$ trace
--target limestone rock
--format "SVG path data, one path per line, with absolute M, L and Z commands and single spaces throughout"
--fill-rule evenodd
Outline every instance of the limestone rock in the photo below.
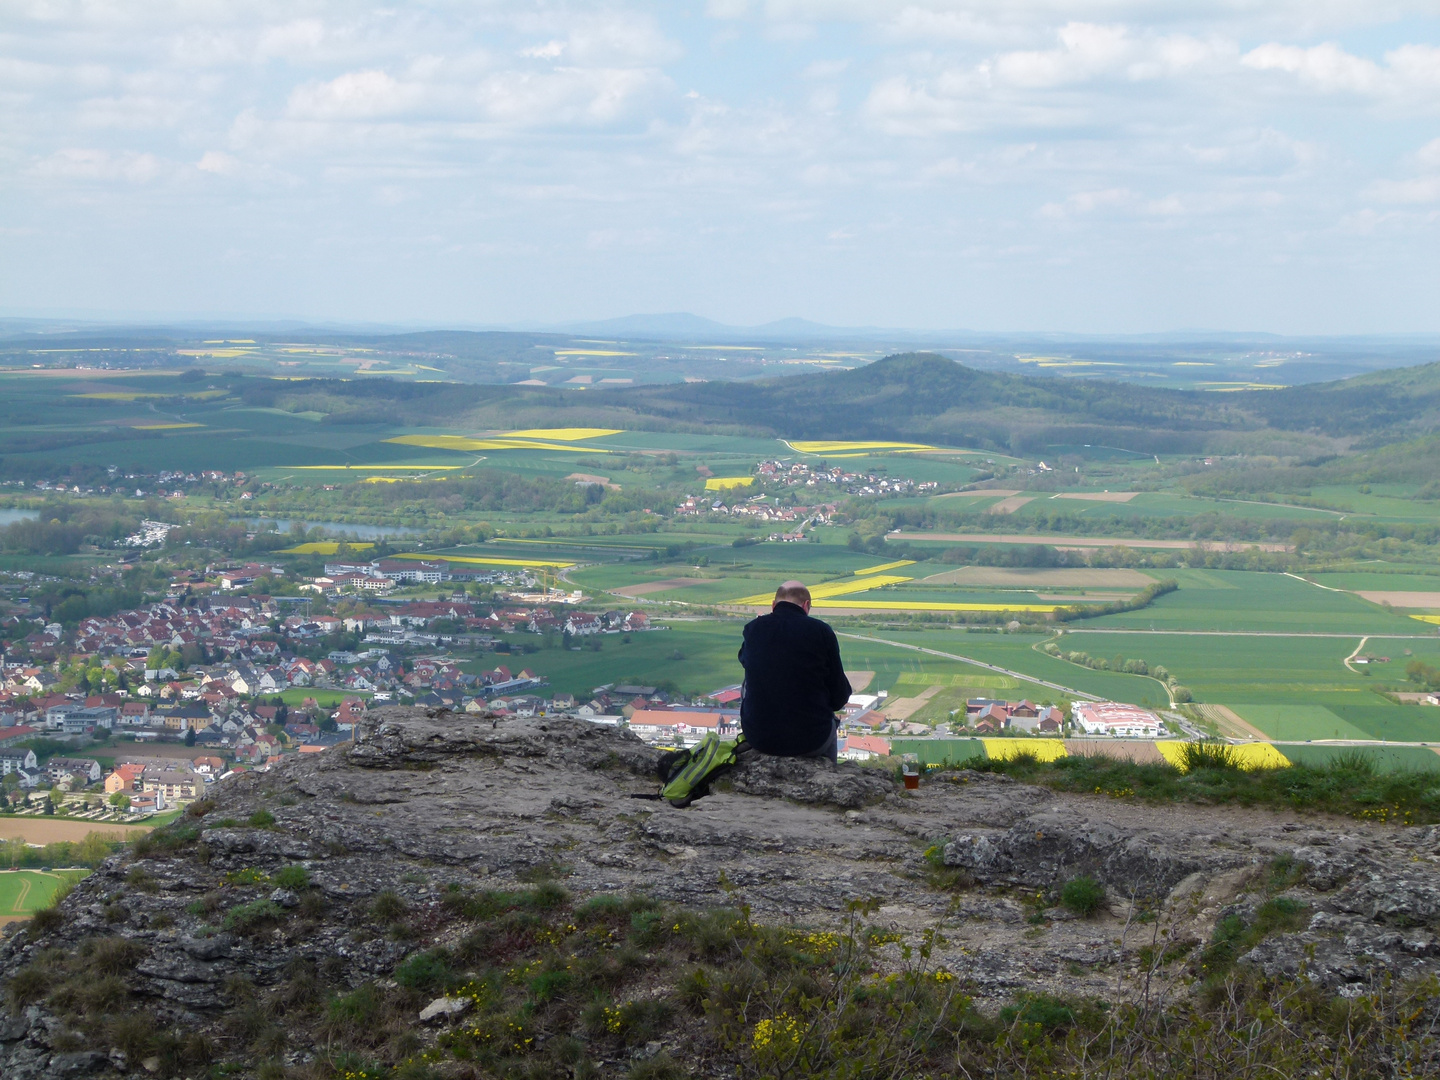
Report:
M 472 1005 L 471 999 L 465 998 L 456 998 L 447 996 L 435 999 L 419 1012 L 419 1020 L 426 1023 L 439 1019 L 447 1019 L 457 1017 L 468 1012 Z
M 1155 906 L 1168 940 L 1205 943 L 1226 912 L 1254 913 L 1279 878 L 1311 915 L 1302 931 L 1273 934 L 1241 959 L 1277 976 L 1301 972 L 1344 994 L 1384 977 L 1440 972 L 1440 830 L 1311 819 L 1235 807 L 1151 805 L 1099 796 L 1061 794 L 987 773 L 961 770 L 931 774 L 915 792 L 898 792 L 887 770 L 770 757 L 746 762 L 709 796 L 682 810 L 655 800 L 654 751 L 624 731 L 563 719 L 512 719 L 385 707 L 367 717 L 354 743 L 223 781 L 194 844 L 149 852 L 143 864 L 155 892 L 130 887 L 128 856 L 114 857 L 76 887 L 62 905 L 60 924 L 40 935 L 13 929 L 0 944 L 0 995 L 13 975 L 51 949 L 74 950 L 93 938 L 123 939 L 134 947 L 123 978 L 160 1025 L 224 1035 L 226 1002 L 235 986 L 271 992 L 310 971 L 332 992 L 390 978 L 409 956 L 446 943 L 446 888 L 509 889 L 553 877 L 575 896 L 641 894 L 698 908 L 745 903 L 757 920 L 834 928 L 854 901 L 877 901 L 876 925 L 905 933 L 941 929 L 933 962 L 965 975 L 968 993 L 984 1002 L 1027 991 L 1108 997 L 1127 992 L 1126 972 L 1157 926 L 1131 923 L 1138 902 Z M 7 1080 L 119 1072 L 101 1045 L 79 1052 L 65 1021 L 39 1004 L 0 1015 L 0 1075 Z M 1110 903 L 1090 920 L 1059 915 L 1053 899 L 1066 880 L 1085 873 L 1103 882 Z M 306 890 L 243 884 L 275 873 L 297 862 L 306 869 Z M 428 1023 L 458 1015 L 466 999 L 436 999 L 419 1014 Z M 380 909 L 404 911 L 404 934 L 376 925 Z M 323 1049 L 295 1034 L 288 1051 L 301 1061 Z M 1187 992 L 1175 967 L 1175 993 Z

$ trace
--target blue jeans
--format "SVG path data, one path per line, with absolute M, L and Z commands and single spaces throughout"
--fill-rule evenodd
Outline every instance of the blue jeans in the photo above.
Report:
M 827 760 L 833 763 L 838 763 L 838 734 L 839 720 L 832 722 L 831 733 L 825 742 L 814 751 L 798 756 L 808 758 Z

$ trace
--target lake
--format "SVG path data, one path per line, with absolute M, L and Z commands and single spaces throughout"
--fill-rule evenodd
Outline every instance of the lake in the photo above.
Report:
M 18 509 L 0 509 L 0 526 L 5 526 L 26 520 L 35 520 L 38 516 L 38 511 Z
M 317 527 L 321 528 L 327 535 L 349 534 L 359 539 L 370 540 L 391 536 L 423 535 L 429 530 L 401 526 L 375 525 L 326 521 L 301 521 L 301 525 L 308 530 Z M 291 519 L 245 518 L 241 519 L 251 526 L 262 527 L 268 523 L 273 522 L 281 532 L 288 532 L 295 522 Z

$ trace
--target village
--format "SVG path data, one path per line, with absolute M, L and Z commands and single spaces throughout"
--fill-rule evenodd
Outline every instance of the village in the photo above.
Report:
M 269 769 L 288 755 L 315 753 L 349 739 L 368 709 L 393 703 L 449 710 L 458 714 L 567 716 L 626 729 L 656 747 L 689 747 L 713 732 L 723 738 L 738 737 L 740 685 L 689 698 L 657 686 L 603 684 L 584 696 L 550 691 L 547 677 L 507 654 L 520 633 L 561 639 L 569 644 L 602 634 L 627 635 L 661 629 L 643 611 L 616 609 L 590 612 L 575 606 L 582 596 L 539 587 L 529 572 L 477 569 L 444 560 L 378 558 L 324 563 L 324 574 L 305 579 L 297 595 L 269 595 L 260 590 L 286 580 L 286 567 L 269 561 L 177 573 L 165 601 L 107 616 L 86 617 L 71 629 L 29 613 L 27 634 L 12 633 L 0 672 L 0 782 L 3 782 L 3 811 L 132 820 L 164 813 L 203 797 L 208 786 L 238 772 Z M 918 723 L 885 694 L 854 694 L 840 718 L 840 755 L 849 761 L 882 761 L 890 756 L 892 738 L 1061 737 L 1067 735 L 1156 739 L 1165 731 L 1155 713 L 1124 704 L 1080 701 L 1065 709 L 1050 703 L 974 698 L 941 723 Z M 398 589 L 451 584 L 451 595 L 439 599 L 389 596 Z M 349 598 L 338 614 L 310 612 L 311 599 Z M 28 618 L 12 612 L 8 627 L 25 631 Z M 490 600 L 469 596 L 466 585 L 489 591 Z M 496 654 L 493 667 L 473 658 L 485 652 Z

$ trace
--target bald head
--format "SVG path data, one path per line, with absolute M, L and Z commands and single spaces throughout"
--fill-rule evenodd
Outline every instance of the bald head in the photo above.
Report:
M 808 613 L 811 602 L 811 595 L 807 587 L 802 582 L 791 580 L 783 583 L 777 590 L 774 603 L 787 602 L 800 607 Z

